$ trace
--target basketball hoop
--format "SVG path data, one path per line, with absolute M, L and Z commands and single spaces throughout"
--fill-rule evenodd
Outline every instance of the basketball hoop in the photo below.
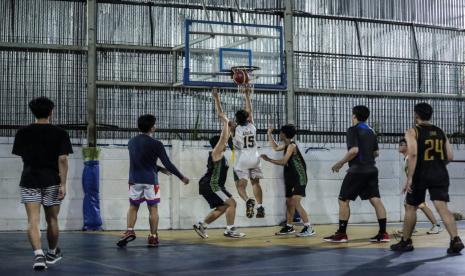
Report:
M 248 88 L 251 93 L 254 89 L 254 85 L 252 81 L 253 80 L 257 78 L 253 76 L 253 72 L 257 70 L 260 70 L 260 67 L 256 66 L 233 66 L 235 67 L 231 67 L 231 77 L 233 80 L 235 84 L 237 84 L 238 88 L 238 92 L 243 92 L 247 90 Z

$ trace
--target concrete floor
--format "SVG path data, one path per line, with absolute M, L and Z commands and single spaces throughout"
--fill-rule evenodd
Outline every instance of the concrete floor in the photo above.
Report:
M 414 237 L 415 251 L 402 254 L 395 253 L 389 250 L 389 244 L 370 244 L 367 239 L 377 233 L 377 226 L 357 225 L 349 225 L 348 232 L 350 242 L 346 244 L 330 244 L 322 241 L 322 237 L 335 231 L 336 225 L 316 225 L 317 236 L 302 238 L 290 236 L 278 237 L 273 234 L 279 227 L 249 228 L 240 229 L 248 235 L 243 239 L 228 239 L 223 237 L 221 228 L 209 230 L 210 239 L 202 240 L 191 230 L 160 231 L 161 245 L 157 248 L 147 248 L 146 243 L 147 231 L 137 231 L 138 238 L 124 249 L 117 248 L 115 243 L 121 233 L 117 232 L 62 232 L 60 238 L 60 243 L 64 256 L 62 261 L 48 268 L 46 272 L 34 272 L 32 268 L 32 254 L 25 232 L 0 232 L 0 262 L 2 275 L 35 275 L 42 273 L 49 275 L 237 275 L 420 275 L 465 275 L 465 255 L 449 256 L 446 253 L 449 238 L 445 231 L 437 235 L 426 235 L 427 223 L 418 226 L 419 233 Z M 465 223 L 459 223 L 461 237 L 465 236 Z M 399 225 L 390 225 L 389 232 L 393 233 Z M 391 244 L 395 242 L 395 238 L 391 236 Z

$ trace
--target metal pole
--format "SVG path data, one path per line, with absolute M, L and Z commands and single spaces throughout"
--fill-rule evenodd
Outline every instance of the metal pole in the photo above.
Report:
M 294 110 L 295 106 L 294 74 L 294 66 L 293 33 L 293 0 L 285 0 L 284 26 L 285 50 L 284 48 L 285 55 L 287 82 L 287 105 L 286 112 L 287 122 L 294 124 L 296 119 Z
M 97 72 L 97 55 L 96 57 L 97 49 L 97 5 L 96 0 L 87 0 L 87 42 L 88 50 L 87 54 L 88 58 L 87 69 L 87 108 L 87 139 L 88 147 L 96 147 L 97 143 L 96 114 L 97 92 L 96 78 Z

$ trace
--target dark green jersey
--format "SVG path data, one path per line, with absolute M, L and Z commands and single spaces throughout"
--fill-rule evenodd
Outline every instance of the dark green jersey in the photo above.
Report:
M 441 180 L 446 177 L 448 178 L 448 174 L 446 166 L 447 163 L 446 136 L 442 130 L 434 125 L 417 125 L 415 128 L 417 140 L 417 162 L 415 170 L 414 178 L 426 178 L 433 181 L 437 180 Z
M 225 157 L 215 162 L 213 161 L 211 152 L 209 152 L 209 156 L 207 166 L 207 171 L 205 175 L 201 178 L 199 182 L 200 186 L 200 189 L 210 189 L 214 192 L 220 191 L 222 187 L 224 188 L 227 177 L 227 174 L 229 167 L 228 163 Z
M 287 163 L 284 167 L 284 175 L 285 181 L 298 181 L 300 185 L 306 185 L 307 183 L 306 163 L 297 145 L 296 146 L 296 152 L 292 154 Z M 284 152 L 287 152 L 288 145 L 284 148 Z M 291 144 L 296 144 L 293 142 L 291 142 Z

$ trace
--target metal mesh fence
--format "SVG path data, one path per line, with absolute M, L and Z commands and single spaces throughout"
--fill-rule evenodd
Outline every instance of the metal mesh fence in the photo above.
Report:
M 351 111 L 353 106 L 360 105 L 366 105 L 372 111 L 368 122 L 371 126 L 378 134 L 380 143 L 397 143 L 399 139 L 403 134 L 405 130 L 414 126 L 414 113 L 413 109 L 416 104 L 420 102 L 427 102 L 431 104 L 434 110 L 432 122 L 441 128 L 452 137 L 455 143 L 461 143 L 465 142 L 463 135 L 464 131 L 464 100 L 446 99 L 438 99 L 398 98 L 377 96 L 355 95 L 336 95 L 305 93 L 298 93 L 296 99 L 296 105 L 298 117 L 298 126 L 302 133 L 301 140 L 307 142 L 316 142 L 341 143 L 345 142 L 345 133 L 347 128 L 351 126 Z
M 47 96 L 55 102 L 56 107 L 54 111 L 53 122 L 69 129 L 85 125 L 87 89 L 85 85 L 86 81 L 86 54 L 69 52 L 42 52 L 20 51 L 0 51 L 0 126 L 0 136 L 14 136 L 16 129 L 33 121 L 33 115 L 29 112 L 27 104 L 32 98 L 40 96 Z M 71 131 L 71 137 L 81 138 L 83 134 L 82 130 Z
M 216 115 L 210 90 L 197 90 L 181 88 L 164 89 L 160 88 L 99 88 L 98 113 L 97 120 L 99 124 L 109 126 L 111 129 L 99 131 L 99 139 L 127 139 L 137 134 L 137 118 L 143 114 L 154 114 L 157 118 L 157 137 L 167 139 L 197 140 L 209 138 L 213 133 L 217 134 L 220 129 L 219 121 Z M 260 138 L 265 139 L 264 134 L 270 121 L 277 125 L 281 125 L 286 122 L 285 113 L 286 100 L 284 92 L 274 92 L 270 93 L 258 92 L 253 94 L 254 116 L 254 121 L 261 134 Z M 244 95 L 233 90 L 220 90 L 223 109 L 227 116 L 232 120 L 236 111 L 245 108 Z
M 300 142 L 344 144 L 346 130 L 350 123 L 351 107 L 357 104 L 366 104 L 372 110 L 371 125 L 380 135 L 380 142 L 396 143 L 400 134 L 413 124 L 413 105 L 420 101 L 429 101 L 435 109 L 434 122 L 454 137 L 454 143 L 463 143 L 464 123 L 464 99 L 458 96 L 463 95 L 464 81 L 463 31 L 421 26 L 392 25 L 388 22 L 367 22 L 366 18 L 389 19 L 459 28 L 464 28 L 463 13 L 451 0 L 444 1 L 443 15 L 433 18 L 420 17 L 413 8 L 434 14 L 432 7 L 438 7 L 436 2 L 411 0 L 405 1 L 405 10 L 367 0 L 360 1 L 320 0 L 295 2 L 297 12 L 294 21 L 294 81 L 297 91 L 294 107 Z M 203 1 L 174 0 L 170 1 L 121 1 L 101 0 L 98 5 L 98 50 L 97 57 L 98 103 L 97 110 L 98 138 L 109 143 L 122 143 L 137 133 L 136 122 L 139 115 L 152 112 L 157 118 L 157 138 L 192 140 L 205 139 L 218 132 L 220 125 L 215 115 L 210 91 L 203 89 L 183 88 L 172 85 L 182 79 L 183 53 L 170 48 L 183 44 L 183 19 L 211 20 L 282 26 L 282 1 L 270 0 L 252 1 L 238 0 L 242 15 L 237 12 L 234 0 L 206 1 L 207 13 L 202 8 Z M 86 33 L 86 1 L 17 0 L 0 2 L 0 136 L 12 137 L 20 126 L 30 123 L 33 119 L 27 107 L 28 100 L 43 94 L 56 102 L 54 122 L 68 129 L 73 138 L 84 139 L 86 123 L 87 74 Z M 286 91 L 257 91 L 254 95 L 255 121 L 259 130 L 259 140 L 266 140 L 264 133 L 270 120 L 277 128 L 286 122 Z M 235 111 L 243 107 L 243 97 L 234 90 L 222 90 L 223 107 L 231 119 Z M 311 18 L 315 15 L 357 16 L 365 20 L 329 18 Z M 428 95 L 425 99 L 417 98 L 417 92 Z M 299 10 L 310 14 L 300 14 Z

